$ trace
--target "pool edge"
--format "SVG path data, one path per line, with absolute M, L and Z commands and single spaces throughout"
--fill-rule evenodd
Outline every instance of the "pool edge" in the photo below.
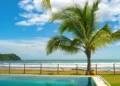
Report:
M 105 79 L 100 76 L 101 79 L 109 86 L 111 86 Z
M 93 78 L 97 86 L 111 86 L 107 81 L 100 76 L 93 76 Z

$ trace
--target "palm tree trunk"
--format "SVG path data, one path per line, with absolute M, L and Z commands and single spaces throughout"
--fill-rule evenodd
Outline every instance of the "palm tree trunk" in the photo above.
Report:
M 87 86 L 92 86 L 91 77 L 88 77 L 88 81 Z
M 86 75 L 89 75 L 91 70 L 91 51 L 87 49 L 86 48 L 85 54 L 86 52 L 87 60 L 87 68 Z

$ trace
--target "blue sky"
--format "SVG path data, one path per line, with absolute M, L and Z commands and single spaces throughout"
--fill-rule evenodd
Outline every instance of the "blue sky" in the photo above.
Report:
M 18 4 L 19 4 L 20 0 L 17 0 L 7 1 L 7 4 L 6 1 L 2 0 L 0 4 L 1 7 L 0 8 L 1 11 L 0 16 L 1 21 L 0 22 L 0 26 L 1 30 L 0 37 L 2 39 L 26 39 L 38 37 L 48 37 L 55 34 L 51 33 L 53 34 L 50 33 L 58 27 L 58 25 L 54 24 L 56 25 L 51 24 L 47 23 L 49 24 L 44 25 L 44 27 L 36 26 L 37 25 L 25 26 L 23 25 L 19 26 L 21 25 L 16 25 L 16 21 L 17 22 L 21 20 L 25 20 L 24 19 L 23 17 L 19 17 L 20 13 L 22 13 L 27 12 L 24 9 L 20 8 Z M 43 28 L 45 29 L 41 31 L 37 31 L 38 28 Z M 49 27 L 51 29 L 46 29 Z M 10 3 L 12 4 L 9 4 Z M 47 34 L 49 35 L 46 35 Z
M 46 56 L 45 48 L 46 44 L 50 37 L 51 37 L 58 34 L 59 23 L 57 22 L 51 23 L 48 21 L 51 14 L 52 13 L 48 12 L 44 13 L 41 8 L 41 0 L 9 0 L 6 2 L 5 0 L 1 0 L 0 3 L 0 49 L 0 53 L 14 53 L 18 55 L 23 59 L 29 59 L 29 60 L 33 59 L 37 60 L 35 59 L 86 59 L 86 57 L 83 52 L 75 55 L 68 55 L 60 51 L 55 52 L 52 54 L 48 56 Z M 100 21 L 100 27 L 101 27 L 107 22 L 109 22 L 112 29 L 114 31 L 118 30 L 120 26 L 120 1 L 118 0 L 111 0 L 113 1 L 106 0 L 102 0 L 102 1 L 99 6 L 100 10 L 96 13 L 99 13 L 98 18 L 99 23 Z M 116 42 L 108 47 L 100 49 L 94 54 L 93 55 L 93 59 L 119 59 L 120 46 L 120 42 Z M 58 9 L 74 2 L 71 0 L 51 0 L 52 5 L 53 9 L 52 11 L 54 12 L 58 10 Z M 74 1 L 79 1 L 79 3 L 82 7 L 83 6 L 86 0 L 76 0 Z M 94 0 L 89 0 L 89 4 L 93 3 Z M 65 34 L 69 36 L 71 35 L 67 34 Z

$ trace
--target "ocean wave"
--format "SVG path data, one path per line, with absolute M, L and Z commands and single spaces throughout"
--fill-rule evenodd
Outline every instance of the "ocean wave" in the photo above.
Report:
M 75 68 L 80 69 L 86 69 L 87 65 L 87 63 L 9 63 L 11 64 L 7 63 L 2 63 L 4 64 L 0 64 L 0 68 L 10 68 L 8 67 L 13 68 L 25 68 L 23 67 L 28 68 L 34 69 L 32 68 L 37 69 L 39 68 L 39 70 L 41 66 L 43 70 L 44 69 L 57 69 L 59 66 L 59 69 L 77 69 Z M 92 69 L 96 69 L 97 66 L 97 70 L 113 70 L 115 66 L 116 71 L 117 70 L 120 70 L 120 63 L 92 63 L 91 66 Z

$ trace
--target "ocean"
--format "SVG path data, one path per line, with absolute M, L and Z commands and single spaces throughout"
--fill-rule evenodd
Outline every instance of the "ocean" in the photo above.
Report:
M 85 63 L 88 61 L 86 60 L 81 59 L 83 60 L 78 59 L 80 60 L 28 60 L 14 61 L 0 61 L 0 63 Z M 95 61 L 95 59 L 90 62 L 95 63 L 120 63 L 120 59 L 96 59 Z
M 57 69 L 57 68 L 59 64 L 59 68 L 62 69 L 76 69 L 77 66 L 78 69 L 82 69 L 85 70 L 87 66 L 87 60 L 23 60 L 19 61 L 0 61 L 0 68 L 9 68 L 9 63 L 12 69 L 13 68 L 24 68 L 24 64 L 26 68 L 33 69 L 31 68 L 35 69 L 39 69 L 42 63 L 42 68 L 45 69 Z M 109 70 L 113 71 L 114 69 L 120 71 L 120 58 L 119 60 L 117 59 L 95 59 L 97 60 L 92 60 L 92 65 L 91 63 L 92 69 L 96 69 L 96 66 L 98 70 Z

